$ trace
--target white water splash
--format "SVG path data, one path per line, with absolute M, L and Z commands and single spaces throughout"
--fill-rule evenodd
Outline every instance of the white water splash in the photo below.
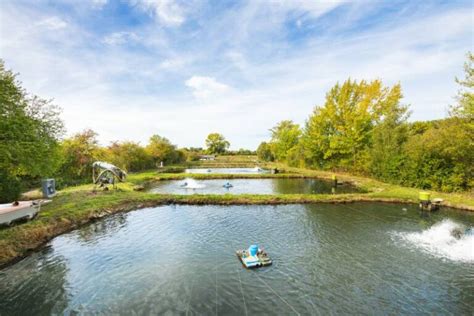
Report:
M 453 236 L 453 230 L 459 230 L 463 232 L 467 227 L 448 219 L 446 219 L 421 232 L 407 233 L 396 233 L 395 235 L 402 239 L 406 243 L 421 249 L 426 252 L 436 256 L 449 259 L 455 261 L 467 262 L 471 263 L 474 262 L 474 235 L 469 235 L 463 234 L 459 239 Z
M 200 189 L 205 187 L 205 185 L 199 183 L 195 180 L 191 178 L 187 178 L 179 185 L 182 187 L 188 189 Z

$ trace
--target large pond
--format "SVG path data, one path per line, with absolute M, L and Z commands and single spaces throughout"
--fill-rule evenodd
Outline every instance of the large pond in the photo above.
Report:
M 185 171 L 186 173 L 195 174 L 257 174 L 268 173 L 271 171 L 257 167 L 253 167 L 255 168 L 196 168 L 186 169 Z
M 286 179 L 282 178 L 262 179 L 229 179 L 197 180 L 188 178 L 184 180 L 168 180 L 155 183 L 149 191 L 153 193 L 180 194 L 307 194 L 348 193 L 363 192 L 355 186 L 348 184 L 339 185 L 335 188 L 332 181 L 328 181 L 320 179 L 306 179 L 300 178 Z M 225 187 L 228 183 L 232 187 Z
M 474 308 L 474 237 L 463 236 L 460 240 L 452 237 L 451 231 L 456 228 L 463 229 L 474 224 L 473 214 L 443 210 L 430 216 L 421 216 L 417 208 L 399 205 L 362 203 L 339 205 L 235 206 L 164 206 L 115 215 L 52 240 L 47 247 L 16 264 L 0 271 L 0 315 L 41 315 L 66 313 L 135 315 L 140 314 L 231 314 L 235 315 L 278 314 L 284 315 L 299 314 L 433 314 L 472 315 Z M 246 247 L 256 242 L 271 255 L 274 265 L 256 270 L 245 270 L 235 255 L 235 249 Z

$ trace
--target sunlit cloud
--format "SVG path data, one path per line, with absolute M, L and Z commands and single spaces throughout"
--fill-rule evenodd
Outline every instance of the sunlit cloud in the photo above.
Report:
M 226 92 L 229 90 L 229 86 L 219 82 L 213 77 L 199 76 L 193 76 L 187 80 L 186 80 L 185 84 L 193 90 L 193 94 L 196 98 L 200 99 L 204 99 L 217 96 Z
M 4 59 L 7 67 L 21 74 L 19 78 L 28 91 L 50 99 L 62 107 L 68 135 L 89 127 L 98 132 L 100 141 L 104 144 L 114 140 L 131 140 L 145 143 L 151 134 L 161 134 L 181 146 L 202 146 L 207 133 L 217 131 L 223 133 L 235 148 L 253 148 L 268 137 L 268 129 L 280 120 L 287 119 L 303 124 L 315 105 L 323 103 L 327 90 L 333 85 L 346 79 L 382 79 L 387 86 L 401 82 L 404 94 L 403 102 L 411 105 L 412 119 L 427 120 L 443 117 L 457 90 L 453 77 L 461 75 L 466 52 L 472 48 L 473 24 L 470 3 L 401 2 L 396 5 L 379 1 L 349 2 L 271 1 L 240 1 L 230 5 L 209 5 L 204 2 L 158 1 L 104 1 L 98 9 L 92 1 L 67 3 L 63 6 L 51 6 L 46 0 L 37 2 L 8 0 L 2 2 L 0 9 L 0 58 Z M 123 12 L 120 16 L 109 18 L 115 12 Z
M 170 26 L 178 26 L 182 24 L 185 20 L 185 19 L 182 7 L 174 0 L 131 0 L 131 3 L 135 6 L 143 10 L 152 16 L 165 25 Z
M 67 27 L 68 23 L 60 18 L 55 16 L 53 17 L 51 17 L 44 19 L 37 23 L 37 24 L 39 27 L 43 27 L 50 30 L 56 30 L 61 29 Z
M 104 37 L 103 42 L 109 45 L 119 45 L 132 42 L 135 42 L 139 40 L 139 38 L 135 33 L 131 32 L 115 32 Z

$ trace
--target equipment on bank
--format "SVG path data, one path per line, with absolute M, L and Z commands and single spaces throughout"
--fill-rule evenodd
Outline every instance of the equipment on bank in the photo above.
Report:
M 42 182 L 42 190 L 43 198 L 51 198 L 55 196 L 56 194 L 55 183 L 55 179 L 43 179 Z
M 443 200 L 444 199 L 436 198 L 432 200 L 431 199 L 431 194 L 428 192 L 419 192 L 419 199 L 420 203 L 419 204 L 419 208 L 424 211 L 435 211 L 439 209 Z
M 106 162 L 97 161 L 92 164 L 92 169 L 93 174 L 92 176 L 94 185 L 104 189 L 104 190 L 108 190 L 108 185 L 112 185 L 116 189 L 116 180 L 119 182 L 123 182 L 126 178 L 127 175 L 125 171 L 111 164 Z

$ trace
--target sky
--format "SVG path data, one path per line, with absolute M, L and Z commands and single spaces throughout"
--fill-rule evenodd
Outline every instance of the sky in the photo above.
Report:
M 53 101 L 61 107 L 68 136 L 89 128 L 97 132 L 102 145 L 118 140 L 137 141 L 144 145 L 153 133 L 166 137 L 180 147 L 203 147 L 206 136 L 212 132 L 222 133 L 230 142 L 233 149 L 245 148 L 255 149 L 260 142 L 269 139 L 269 129 L 281 120 L 290 119 L 303 125 L 315 106 L 323 105 L 326 92 L 335 84 L 350 78 L 360 80 L 381 79 L 386 86 L 401 83 L 404 96 L 402 103 L 411 105 L 411 120 L 430 120 L 446 117 L 448 105 L 453 103 L 458 88 L 453 78 L 462 76 L 466 53 L 474 48 L 473 1 L 324 1 L 222 0 L 218 1 L 192 0 L 0 0 L 0 56 L 8 68 L 19 74 L 18 78 L 29 92 Z

